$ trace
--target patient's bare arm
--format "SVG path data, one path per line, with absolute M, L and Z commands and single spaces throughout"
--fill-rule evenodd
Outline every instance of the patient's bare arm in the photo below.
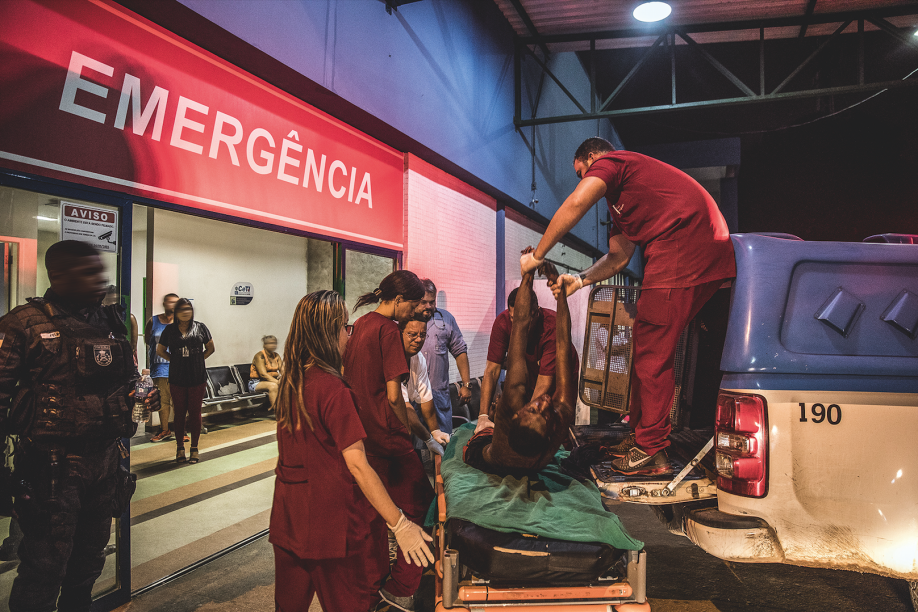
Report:
M 556 366 L 555 370 L 556 390 L 552 400 L 561 417 L 563 426 L 558 434 L 566 437 L 568 428 L 574 423 L 576 403 L 576 393 L 577 381 L 573 375 L 571 367 L 572 352 L 571 347 L 571 320 L 566 290 L 562 290 L 558 295 L 555 333 L 556 339 Z

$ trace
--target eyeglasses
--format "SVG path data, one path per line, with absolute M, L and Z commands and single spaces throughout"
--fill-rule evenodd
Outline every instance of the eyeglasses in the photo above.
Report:
M 354 329 L 354 325 L 345 325 L 344 328 L 346 332 L 348 337 L 350 337 L 353 333 Z
M 406 332 L 406 336 L 411 340 L 419 339 L 426 339 L 427 333 L 425 332 Z

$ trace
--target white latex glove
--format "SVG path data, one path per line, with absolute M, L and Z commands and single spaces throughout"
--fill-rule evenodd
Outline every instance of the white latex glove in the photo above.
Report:
M 444 454 L 444 450 L 442 445 L 431 435 L 429 439 L 424 442 L 430 452 L 434 454 L 438 455 L 442 457 Z
M 520 259 L 521 271 L 522 274 L 535 271 L 544 261 L 544 259 L 536 259 L 531 252 L 522 255 Z
M 553 295 L 557 300 L 563 287 L 568 297 L 583 287 L 583 283 L 582 279 L 579 275 L 561 274 L 558 278 L 555 284 L 551 287 Z
M 434 556 L 426 542 L 431 542 L 432 538 L 419 526 L 411 522 L 402 514 L 395 526 L 387 525 L 394 534 L 399 547 L 402 551 L 407 562 L 423 567 L 434 561 Z
M 490 419 L 488 415 L 484 414 L 480 414 L 478 419 L 474 433 L 476 435 L 485 429 L 490 427 L 494 427 L 493 423 Z
M 450 434 L 445 433 L 438 429 L 431 432 L 431 436 L 434 440 L 440 444 L 445 446 L 449 441 L 451 437 Z

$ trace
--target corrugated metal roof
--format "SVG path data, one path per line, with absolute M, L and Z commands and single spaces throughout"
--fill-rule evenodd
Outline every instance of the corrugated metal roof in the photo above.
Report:
M 641 1 L 601 0 L 518 0 L 528 15 L 539 34 L 544 36 L 632 29 L 645 26 L 631 15 Z M 804 16 L 808 0 L 668 0 L 673 10 L 671 15 L 661 23 L 667 25 L 685 25 Z M 814 15 L 901 6 L 916 6 L 915 0 L 822 0 L 815 3 Z M 722 42 L 759 39 L 758 29 L 743 31 L 700 33 L 692 37 L 699 42 Z M 531 35 L 511 0 L 494 0 L 519 36 Z M 799 26 L 766 29 L 766 38 L 790 38 L 799 35 Z M 597 49 L 650 44 L 654 39 L 632 39 L 627 42 L 597 41 Z M 807 30 L 807 36 L 829 35 L 836 29 L 837 24 L 811 25 Z M 889 22 L 899 27 L 918 26 L 918 16 L 890 17 Z M 583 43 L 555 43 L 550 47 L 557 51 L 583 49 L 589 46 Z M 875 30 L 874 25 L 867 23 L 865 30 Z M 851 24 L 852 31 L 856 31 L 856 24 Z

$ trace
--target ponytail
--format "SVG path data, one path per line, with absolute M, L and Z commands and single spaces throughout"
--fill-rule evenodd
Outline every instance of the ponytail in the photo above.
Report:
M 393 300 L 400 296 L 407 301 L 424 299 L 425 287 L 417 275 L 409 270 L 398 270 L 388 275 L 380 282 L 379 287 L 372 292 L 363 295 L 359 297 L 354 307 L 355 311 L 363 306 Z

